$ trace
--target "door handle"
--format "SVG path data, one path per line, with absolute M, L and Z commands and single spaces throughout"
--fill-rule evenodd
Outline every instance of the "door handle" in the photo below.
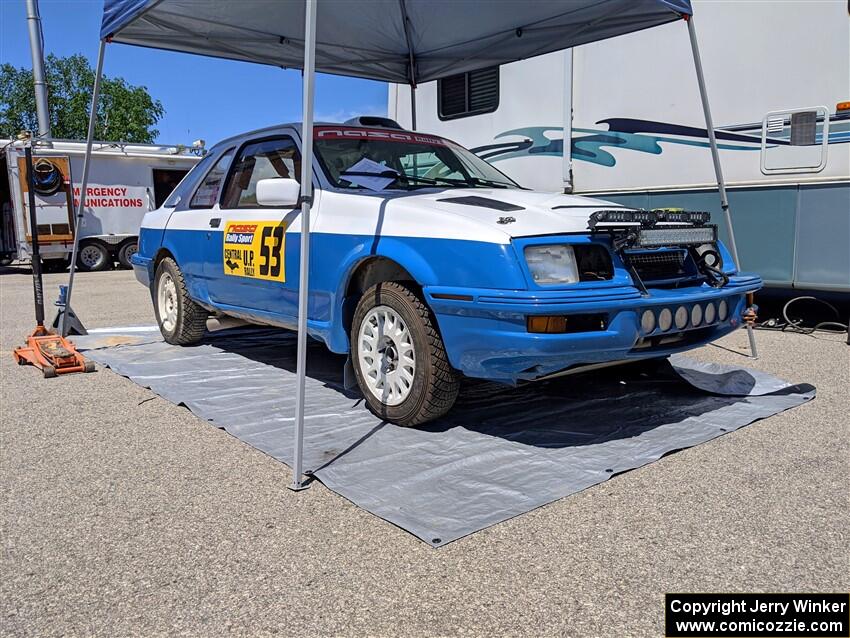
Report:
M 212 228 L 218 228 L 220 224 L 221 220 L 221 218 L 211 218 L 209 222 L 209 226 Z

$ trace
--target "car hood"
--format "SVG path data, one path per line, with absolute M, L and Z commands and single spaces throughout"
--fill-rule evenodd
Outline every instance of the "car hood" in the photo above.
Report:
M 537 192 L 517 189 L 493 189 L 472 188 L 468 189 L 452 189 L 405 196 L 395 202 L 409 209 L 413 208 L 419 212 L 439 211 L 444 214 L 455 215 L 477 222 L 492 231 L 498 231 L 512 238 L 519 237 L 552 234 L 587 232 L 589 217 L 594 211 L 622 207 L 618 204 L 599 199 L 562 194 Z

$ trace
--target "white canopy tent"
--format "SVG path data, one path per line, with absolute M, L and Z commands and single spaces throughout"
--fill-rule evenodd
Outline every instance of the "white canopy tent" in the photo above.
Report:
M 311 176 L 312 159 L 314 78 L 316 71 L 415 85 L 471 70 L 499 65 L 684 19 L 688 26 L 707 129 L 722 204 L 728 226 L 732 256 L 738 261 L 730 215 L 697 43 L 690 0 L 549 0 L 540 3 L 521 0 L 243 0 L 239 2 L 212 2 L 201 0 L 105 0 L 77 221 L 82 220 L 95 120 L 106 42 L 116 42 L 299 69 L 303 69 L 302 175 Z M 312 201 L 312 180 L 302 179 L 300 204 L 302 219 L 297 362 L 296 423 L 292 489 L 301 489 L 310 251 L 310 208 Z M 73 284 L 77 247 L 75 240 L 67 297 L 69 308 Z M 66 335 L 65 312 L 59 330 Z

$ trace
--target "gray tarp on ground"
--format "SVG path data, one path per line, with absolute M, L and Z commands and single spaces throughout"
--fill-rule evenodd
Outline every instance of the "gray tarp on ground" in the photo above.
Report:
M 690 0 L 504 0 L 374 0 L 362 3 L 349 0 L 320 0 L 317 5 L 315 71 L 395 82 L 425 82 L 458 73 L 511 62 L 660 25 L 692 13 Z M 117 42 L 293 68 L 302 68 L 305 15 L 304 1 L 241 0 L 237 2 L 199 2 L 195 0 L 105 0 L 100 36 Z
M 615 474 L 653 462 L 671 451 L 691 447 L 814 398 L 816 389 L 809 385 L 790 385 L 765 373 L 676 357 L 672 362 L 616 368 L 514 388 L 476 381 L 466 381 L 456 406 L 443 420 L 416 428 L 403 428 L 380 421 L 365 408 L 359 393 L 342 389 L 343 358 L 313 342 L 309 352 L 305 420 L 305 466 L 328 487 L 363 508 L 438 546 L 602 482 Z M 175 347 L 161 342 L 158 332 L 135 332 L 127 340 L 134 343 L 86 351 L 86 355 L 171 401 L 182 405 L 248 444 L 287 464 L 292 458 L 295 370 L 295 334 L 281 330 L 249 329 L 216 333 L 196 347 Z M 101 333 L 75 339 L 83 350 L 117 342 L 115 334 Z

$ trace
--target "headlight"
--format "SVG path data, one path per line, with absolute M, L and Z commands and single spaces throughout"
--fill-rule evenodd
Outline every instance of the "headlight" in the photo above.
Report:
M 539 245 L 535 246 L 527 246 L 524 251 L 527 264 L 535 283 L 542 285 L 572 283 L 579 281 L 578 272 L 575 255 L 573 248 L 567 245 Z

